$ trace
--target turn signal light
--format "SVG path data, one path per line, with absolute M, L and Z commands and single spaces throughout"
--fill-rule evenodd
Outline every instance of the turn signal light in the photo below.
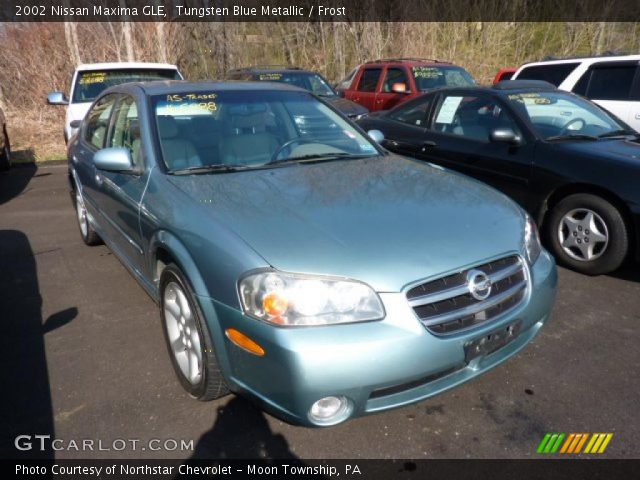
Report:
M 254 354 L 258 356 L 264 356 L 265 352 L 263 348 L 247 336 L 235 329 L 232 328 L 225 331 L 226 335 L 233 343 L 247 351 Z
M 265 312 L 272 317 L 279 317 L 285 313 L 288 307 L 288 301 L 281 295 L 277 293 L 273 292 L 266 295 L 263 300 L 263 307 Z

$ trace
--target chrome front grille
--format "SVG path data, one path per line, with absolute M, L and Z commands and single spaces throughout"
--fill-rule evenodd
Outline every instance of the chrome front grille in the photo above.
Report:
M 518 306 L 526 297 L 528 286 L 528 278 L 523 260 L 515 255 L 474 267 L 412 288 L 406 294 L 410 305 L 422 323 L 432 332 L 438 334 L 452 333 L 490 321 Z M 490 289 L 485 282 L 480 286 L 488 288 L 474 288 L 475 279 L 489 279 Z

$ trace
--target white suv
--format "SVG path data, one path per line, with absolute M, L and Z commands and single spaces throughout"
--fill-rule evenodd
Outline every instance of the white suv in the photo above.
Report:
M 605 56 L 543 61 L 525 64 L 519 68 L 511 79 L 518 79 L 543 80 L 553 84 L 560 89 L 572 92 L 583 96 L 597 103 L 630 125 L 636 130 L 640 132 L 640 55 L 625 55 L 623 56 Z
M 111 86 L 127 82 L 161 80 L 178 80 L 183 78 L 175 65 L 155 63 L 137 62 L 112 62 L 108 63 L 83 64 L 77 67 L 73 75 L 68 99 L 63 92 L 54 92 L 49 94 L 47 98 L 48 103 L 54 105 L 67 105 L 64 133 L 65 144 L 77 129 L 71 126 L 72 122 L 82 120 L 89 109 L 93 101 L 102 91 Z

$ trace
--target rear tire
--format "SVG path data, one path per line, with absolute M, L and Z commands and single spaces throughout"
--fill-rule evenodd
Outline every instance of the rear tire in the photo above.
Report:
M 590 275 L 598 275 L 612 272 L 621 266 L 628 254 L 630 246 L 629 230 L 620 211 L 608 201 L 598 196 L 590 194 L 573 194 L 560 201 L 550 212 L 545 231 L 548 242 L 559 263 L 579 272 Z
M 91 246 L 97 245 L 101 243 L 101 240 L 99 236 L 92 227 L 90 223 L 82 195 L 77 185 L 74 191 L 74 204 L 80 233 L 83 241 L 86 245 Z
M 169 264 L 162 272 L 160 280 L 160 312 L 166 344 L 176 374 L 183 388 L 193 397 L 201 401 L 207 401 L 219 398 L 230 393 L 219 367 L 209 331 L 189 282 L 179 268 L 174 264 Z

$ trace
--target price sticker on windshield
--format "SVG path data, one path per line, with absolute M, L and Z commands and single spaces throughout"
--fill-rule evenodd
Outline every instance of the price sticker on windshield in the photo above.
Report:
M 79 83 L 81 85 L 88 85 L 98 83 L 104 83 L 106 78 L 106 72 L 90 72 L 81 76 Z
M 443 124 L 452 124 L 456 113 L 463 98 L 464 97 L 458 96 L 448 96 L 443 102 L 441 106 L 437 117 L 435 122 Z
M 262 81 L 280 81 L 282 77 L 282 74 L 276 73 L 269 73 L 267 74 L 260 74 L 259 76 L 259 80 Z

